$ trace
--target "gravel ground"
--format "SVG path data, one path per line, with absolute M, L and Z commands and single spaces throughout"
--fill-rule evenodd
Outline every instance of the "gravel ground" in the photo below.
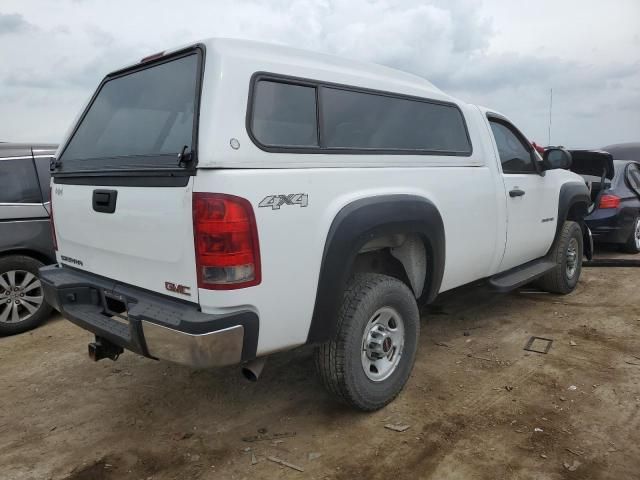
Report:
M 481 287 L 467 288 L 447 294 L 423 312 L 422 333 L 416 366 L 405 390 L 393 404 L 374 414 L 358 414 L 336 403 L 323 390 L 314 375 L 310 348 L 273 356 L 258 384 L 242 380 L 237 367 L 201 372 L 125 353 L 118 361 L 89 362 L 85 352 L 89 334 L 58 317 L 31 333 L 0 339 L 0 479 L 265 479 L 269 478 L 314 479 L 566 479 L 638 479 L 640 468 L 640 298 L 637 294 L 640 268 L 586 268 L 576 292 L 563 298 L 526 289 L 506 295 L 492 294 Z M 522 349 L 531 335 L 554 339 L 548 354 L 531 353 Z M 401 432 L 384 427 L 388 425 L 409 427 Z

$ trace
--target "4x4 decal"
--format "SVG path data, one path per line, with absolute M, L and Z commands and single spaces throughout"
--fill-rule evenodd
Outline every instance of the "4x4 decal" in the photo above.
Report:
M 286 205 L 298 205 L 301 207 L 308 207 L 308 194 L 299 193 L 297 194 L 288 194 L 270 195 L 266 197 L 259 203 L 259 207 L 270 207 L 274 210 L 278 210 L 281 206 Z

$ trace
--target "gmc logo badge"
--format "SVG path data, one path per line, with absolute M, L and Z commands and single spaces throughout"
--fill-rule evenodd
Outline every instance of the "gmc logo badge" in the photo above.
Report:
M 165 286 L 166 290 L 183 295 L 190 296 L 190 287 L 183 285 L 178 285 L 174 283 L 170 282 L 165 282 Z

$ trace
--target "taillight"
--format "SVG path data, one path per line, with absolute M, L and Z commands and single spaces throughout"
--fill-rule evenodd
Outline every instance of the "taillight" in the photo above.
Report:
M 601 196 L 598 208 L 603 209 L 607 209 L 618 208 L 620 204 L 620 198 L 617 196 L 609 194 L 605 194 Z
M 51 231 L 54 249 L 56 251 L 58 251 L 58 247 L 55 228 L 53 210 L 53 192 L 51 188 L 50 189 L 50 219 Z
M 261 280 L 261 268 L 257 228 L 252 206 L 246 199 L 232 195 L 213 193 L 193 193 L 193 204 L 194 237 L 198 283 L 199 288 L 208 289 L 235 289 L 258 285 Z

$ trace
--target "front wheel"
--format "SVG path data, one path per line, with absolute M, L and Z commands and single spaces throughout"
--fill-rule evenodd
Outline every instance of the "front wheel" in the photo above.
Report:
M 583 242 L 582 229 L 578 223 L 571 221 L 565 221 L 550 253 L 551 258 L 556 260 L 557 268 L 543 276 L 537 283 L 544 290 L 552 293 L 567 294 L 574 290 L 578 282 L 581 273 L 583 253 Z
M 373 411 L 381 408 L 393 400 L 406 384 L 414 363 L 420 329 L 418 308 L 411 290 L 402 282 L 392 277 L 379 274 L 360 274 L 352 278 L 347 287 L 339 313 L 337 331 L 334 339 L 317 347 L 315 352 L 316 368 L 326 388 L 344 403 L 363 411 Z

